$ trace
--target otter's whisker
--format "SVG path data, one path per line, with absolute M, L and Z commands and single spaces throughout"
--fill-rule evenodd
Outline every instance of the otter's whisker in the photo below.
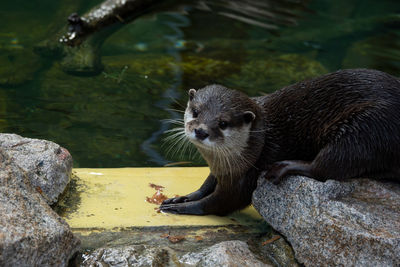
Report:
M 163 139 L 163 141 L 169 141 L 174 139 L 179 136 L 184 134 L 184 132 L 180 131 L 176 132 L 175 130 L 175 133 L 171 134 Z
M 164 131 L 164 134 L 168 134 L 174 132 L 180 131 L 184 131 L 184 128 L 180 127 L 176 127 L 178 128 L 174 128 Z
M 165 140 L 170 144 L 169 147 L 166 152 L 167 156 L 168 156 L 172 149 L 176 149 L 180 147 L 181 145 L 177 147 L 177 143 L 178 145 L 182 140 L 184 137 L 184 131 L 182 131 L 171 135 L 171 136 L 166 137 Z
M 173 124 L 184 125 L 184 121 L 179 119 L 165 119 L 161 120 L 162 122 L 167 123 Z
M 169 97 L 173 102 L 182 108 L 186 109 L 184 108 L 187 108 L 179 102 L 177 101 L 178 100 L 172 97 Z
M 173 146 L 177 146 L 177 148 L 172 155 L 173 156 L 174 156 L 179 152 L 181 152 L 182 155 L 182 152 L 187 145 L 187 141 L 185 135 L 181 135 L 183 136 L 180 136 L 178 140 Z
M 181 110 L 169 108 L 165 109 L 168 111 L 178 112 L 181 113 L 185 113 L 185 110 Z

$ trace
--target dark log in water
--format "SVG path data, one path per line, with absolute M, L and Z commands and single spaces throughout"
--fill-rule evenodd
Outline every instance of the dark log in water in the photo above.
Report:
M 82 43 L 82 41 L 95 32 L 99 31 L 112 25 L 122 25 L 131 21 L 142 15 L 171 10 L 181 10 L 196 9 L 215 12 L 220 15 L 249 24 L 265 28 L 272 31 L 278 30 L 280 26 L 296 25 L 299 12 L 305 10 L 305 4 L 309 0 L 299 1 L 283 0 L 285 1 L 271 0 L 262 1 L 256 0 L 216 0 L 212 1 L 174 0 L 176 1 L 168 0 L 161 1 L 151 0 L 108 0 L 93 8 L 84 15 L 80 16 L 76 13 L 71 14 L 68 18 L 69 27 L 67 33 L 59 40 L 72 46 Z

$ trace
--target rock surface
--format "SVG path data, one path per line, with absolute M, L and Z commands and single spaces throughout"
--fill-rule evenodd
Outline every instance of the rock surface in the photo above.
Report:
M 191 252 L 183 255 L 179 255 L 179 250 L 175 251 L 174 249 L 168 247 L 160 248 L 151 247 L 146 245 L 140 245 L 122 246 L 107 248 L 101 248 L 96 250 L 89 255 L 85 256 L 81 266 L 97 266 L 101 263 L 111 267 L 124 266 L 222 266 L 242 266 L 261 267 L 274 266 L 260 261 L 250 250 L 246 242 L 235 240 L 221 242 L 198 252 Z
M 69 182 L 72 169 L 72 158 L 67 150 L 52 142 L 44 140 L 25 138 L 15 134 L 0 134 L 0 147 L 13 163 L 26 172 L 27 175 L 33 188 L 40 192 L 50 206 L 56 202 L 57 202 L 58 197 L 64 190 Z
M 40 188 L 51 180 L 57 180 L 57 175 L 64 170 L 64 178 L 68 176 L 69 169 L 62 163 L 63 159 L 68 162 L 70 155 L 66 152 L 57 153 L 59 146 L 45 141 L 22 138 L 16 135 L 0 135 L 0 246 L 0 266 L 67 266 L 69 259 L 78 250 L 79 240 L 75 238 L 66 222 L 62 219 L 48 206 L 46 194 L 40 189 L 31 185 L 35 182 L 39 182 Z M 43 161 L 43 165 L 31 170 L 32 165 L 29 164 L 29 159 L 37 164 L 35 156 L 39 156 L 39 162 Z M 54 182 L 55 190 L 59 190 L 58 182 Z M 23 151 L 31 154 L 23 156 Z M 54 195 L 55 200 L 59 195 Z M 45 150 L 46 146 L 50 151 Z
M 295 267 L 299 266 L 294 257 L 294 253 L 288 243 L 266 223 L 261 221 L 259 223 L 248 225 L 202 226 L 174 226 L 168 225 L 160 227 L 133 227 L 109 230 L 82 229 L 75 232 L 81 240 L 81 251 L 85 251 L 81 258 L 77 257 L 75 262 L 77 266 L 114 266 L 203 266 L 250 266 L 282 266 Z M 229 264 L 229 262 L 237 262 L 238 264 Z
M 210 247 L 199 252 L 194 252 L 186 254 L 179 259 L 179 262 L 185 265 L 194 266 L 252 266 L 256 267 L 267 266 L 271 266 L 273 265 L 266 264 L 257 259 L 251 251 L 246 243 L 242 241 L 226 241 L 214 245 Z
M 295 252 L 297 260 L 307 266 L 400 266 L 400 187 L 398 183 L 381 182 L 364 179 L 358 179 L 346 182 L 341 182 L 329 180 L 324 183 L 300 176 L 293 176 L 276 186 L 264 179 L 259 179 L 257 188 L 253 195 L 253 205 L 270 225 L 284 235 L 292 246 Z
M 0 186 L 0 219 L 0 266 L 66 266 L 72 255 L 76 252 L 79 242 L 73 235 L 68 226 L 46 203 L 37 193 L 32 193 L 25 190 L 21 191 L 2 186 Z
M 103 263 L 110 267 L 137 266 L 164 266 L 165 261 L 166 259 L 168 263 L 168 258 L 164 259 L 168 252 L 164 250 L 160 249 L 155 249 L 149 248 L 144 245 L 134 245 L 130 246 L 125 246 L 110 248 L 101 248 L 95 251 L 88 256 L 84 257 L 84 261 L 82 262 L 81 266 L 97 266 Z

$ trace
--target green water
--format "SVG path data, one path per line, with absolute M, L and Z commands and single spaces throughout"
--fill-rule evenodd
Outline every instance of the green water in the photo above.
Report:
M 203 163 L 199 158 L 190 158 L 189 151 L 168 154 L 169 145 L 161 140 L 167 136 L 160 133 L 174 126 L 162 120 L 181 117 L 180 113 L 170 109 L 183 110 L 186 102 L 186 91 L 191 88 L 198 88 L 211 83 L 220 83 L 246 92 L 253 97 L 301 80 L 343 68 L 375 68 L 400 77 L 400 2 L 396 0 L 389 1 L 361 0 L 270 1 L 279 3 L 278 8 L 267 13 L 273 18 L 269 20 L 267 28 L 242 22 L 221 15 L 224 9 L 208 12 L 188 7 L 185 13 L 173 11 L 159 12 L 136 20 L 126 25 L 109 37 L 100 48 L 99 52 L 104 68 L 96 75 L 74 71 L 75 62 L 87 62 L 89 55 L 84 53 L 74 58 L 72 63 L 65 57 L 53 52 L 49 47 L 59 38 L 69 14 L 76 11 L 82 14 L 101 1 L 66 0 L 54 1 L 45 0 L 39 1 L 16 0 L 0 2 L 0 13 L 2 20 L 0 31 L 0 132 L 16 133 L 28 137 L 52 140 L 67 148 L 73 156 L 75 167 L 161 166 L 169 162 L 192 161 L 195 166 Z

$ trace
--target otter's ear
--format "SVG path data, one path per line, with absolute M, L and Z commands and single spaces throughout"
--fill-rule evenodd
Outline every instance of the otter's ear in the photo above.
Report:
M 245 123 L 249 123 L 253 121 L 256 117 L 256 116 L 253 112 L 249 111 L 247 111 L 243 113 L 243 116 Z
M 196 92 L 196 90 L 194 89 L 190 89 L 188 92 L 189 96 L 189 100 L 192 101 Z

